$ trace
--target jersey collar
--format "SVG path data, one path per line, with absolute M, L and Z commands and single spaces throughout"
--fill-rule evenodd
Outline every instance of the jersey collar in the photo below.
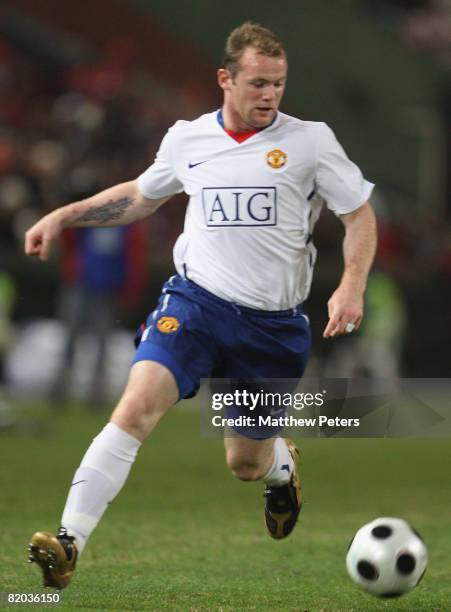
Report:
M 217 112 L 216 116 L 217 120 L 217 121 L 223 130 L 225 130 L 222 108 L 220 108 Z M 278 117 L 278 113 L 277 111 L 272 121 L 266 126 L 262 128 L 258 129 L 255 130 L 256 134 L 267 129 L 273 126 Z

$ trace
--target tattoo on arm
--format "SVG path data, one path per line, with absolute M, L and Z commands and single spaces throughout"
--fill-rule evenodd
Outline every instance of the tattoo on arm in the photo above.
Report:
M 121 218 L 129 207 L 133 204 L 134 198 L 124 197 L 117 200 L 109 200 L 107 203 L 95 208 L 91 208 L 86 211 L 74 221 L 88 222 L 92 221 L 101 224 Z

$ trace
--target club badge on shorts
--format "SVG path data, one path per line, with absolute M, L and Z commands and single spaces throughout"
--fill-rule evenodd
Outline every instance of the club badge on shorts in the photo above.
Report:
M 278 169 L 283 167 L 286 163 L 287 159 L 287 155 L 280 149 L 276 148 L 266 154 L 266 160 L 268 164 L 271 168 Z
M 159 331 L 163 333 L 169 334 L 174 332 L 178 330 L 180 326 L 180 322 L 174 317 L 170 316 L 163 316 L 158 319 L 156 326 Z

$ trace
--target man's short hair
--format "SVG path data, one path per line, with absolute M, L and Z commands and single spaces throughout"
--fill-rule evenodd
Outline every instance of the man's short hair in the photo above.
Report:
M 256 48 L 263 55 L 270 57 L 284 57 L 286 54 L 280 39 L 270 30 L 250 21 L 246 21 L 240 26 L 234 29 L 230 34 L 227 39 L 224 52 L 222 67 L 228 70 L 234 79 L 239 70 L 239 62 L 245 49 L 250 46 Z

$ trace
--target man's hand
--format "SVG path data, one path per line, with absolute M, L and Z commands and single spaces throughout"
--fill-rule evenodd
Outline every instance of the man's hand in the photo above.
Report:
M 25 235 L 25 253 L 29 256 L 38 256 L 41 261 L 46 261 L 49 256 L 52 241 L 58 238 L 64 228 L 63 219 L 59 210 L 55 210 L 44 217 L 30 228 Z
M 323 333 L 324 338 L 334 337 L 349 333 L 346 329 L 348 323 L 353 324 L 356 331 L 359 327 L 363 317 L 363 294 L 351 288 L 343 287 L 341 284 L 332 295 L 328 302 L 328 309 L 329 321 Z
M 375 216 L 370 204 L 366 202 L 353 212 L 339 216 L 345 227 L 345 236 L 343 244 L 344 272 L 339 286 L 332 295 L 328 302 L 329 321 L 323 333 L 324 338 L 336 337 L 359 329 L 363 316 L 363 298 L 369 270 L 374 258 L 377 239 Z

